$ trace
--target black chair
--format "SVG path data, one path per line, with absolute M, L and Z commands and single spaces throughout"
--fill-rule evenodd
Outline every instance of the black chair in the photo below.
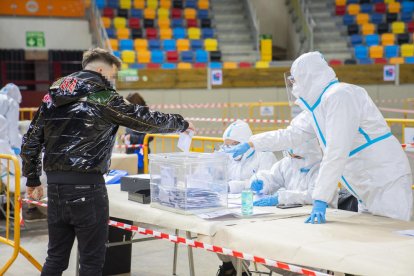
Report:
M 410 39 L 410 37 L 408 33 L 404 33 L 402 34 L 398 34 L 397 37 L 397 42 L 399 45 L 409 43 Z
M 348 30 L 348 35 L 358 34 L 359 32 L 359 25 L 355 24 L 351 24 L 347 26 Z
M 132 28 L 131 33 L 133 39 L 139 38 L 143 38 L 143 30 L 141 29 L 133 29 Z
M 346 59 L 344 62 L 344 64 L 348 65 L 357 64 L 357 63 L 355 59 Z
M 211 51 L 210 54 L 210 61 L 213 62 L 221 62 L 221 59 L 222 55 L 220 51 Z
M 359 0 L 359 3 L 362 4 L 368 4 L 372 2 L 369 0 Z
M 387 23 L 391 23 L 398 20 L 398 14 L 396 13 L 387 13 L 386 16 L 386 21 Z
M 211 19 L 202 19 L 201 22 L 201 28 L 211 28 Z
M 389 31 L 389 24 L 387 23 L 381 23 L 377 25 L 377 33 L 379 34 L 388 33 Z
M 173 8 L 183 9 L 184 5 L 183 6 L 183 1 L 181 0 L 174 0 L 173 3 Z
M 154 28 L 155 24 L 153 19 L 144 19 L 144 28 Z
M 118 9 L 117 16 L 120 17 L 128 18 L 128 13 L 130 12 L 126 9 Z

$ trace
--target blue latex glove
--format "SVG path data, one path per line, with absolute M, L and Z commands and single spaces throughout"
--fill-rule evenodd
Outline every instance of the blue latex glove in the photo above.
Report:
M 262 190 L 263 188 L 263 181 L 258 179 L 254 180 L 253 180 L 251 184 L 251 187 L 250 187 L 252 191 L 258 192 Z
M 276 206 L 278 203 L 278 197 L 276 196 L 266 196 L 268 197 L 264 197 L 258 200 L 254 201 L 253 205 L 256 206 Z
M 21 153 L 21 149 L 19 148 L 13 147 L 12 150 L 14 151 L 15 155 L 19 155 Z
M 243 144 L 239 144 L 229 149 L 226 149 L 225 152 L 228 153 L 233 153 L 232 157 L 235 158 L 239 156 L 244 154 L 245 153 L 251 148 L 249 144 L 247 143 L 241 143 Z
M 313 204 L 313 208 L 311 213 L 307 220 L 306 219 L 305 223 L 310 223 L 314 224 L 316 218 L 317 223 L 321 224 L 326 222 L 325 216 L 326 214 L 327 203 L 323 201 L 317 200 L 315 200 Z

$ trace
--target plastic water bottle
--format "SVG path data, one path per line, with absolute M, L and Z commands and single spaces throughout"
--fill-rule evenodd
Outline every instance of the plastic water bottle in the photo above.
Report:
M 241 206 L 241 212 L 243 216 L 249 216 L 253 214 L 253 192 L 250 190 L 243 190 L 241 194 L 242 205 Z

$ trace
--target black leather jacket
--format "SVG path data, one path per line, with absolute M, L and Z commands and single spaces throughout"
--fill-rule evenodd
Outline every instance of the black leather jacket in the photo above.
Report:
M 65 178 L 70 178 L 70 173 L 80 174 L 76 177 L 82 179 L 89 177 L 89 181 L 98 174 L 102 180 L 102 175 L 108 171 L 110 164 L 110 159 L 115 140 L 115 136 L 120 125 L 145 133 L 173 133 L 186 131 L 188 124 L 179 114 L 166 114 L 155 111 L 151 111 L 148 107 L 130 104 L 112 88 L 110 84 L 101 74 L 91 71 L 84 70 L 60 79 L 51 86 L 35 116 L 26 135 L 24 136 L 21 155 L 23 162 L 23 175 L 28 178 L 27 186 L 36 186 L 40 185 L 39 177 L 41 173 L 41 155 L 44 151 L 43 166 L 51 184 L 49 177 L 54 177 L 59 174 Z

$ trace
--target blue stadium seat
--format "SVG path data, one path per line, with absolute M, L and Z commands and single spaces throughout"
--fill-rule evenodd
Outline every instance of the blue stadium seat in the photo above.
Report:
M 107 6 L 111 8 L 119 8 L 119 1 L 117 0 L 107 0 Z
M 203 50 L 196 50 L 196 62 L 201 63 L 207 63 L 208 61 L 208 52 Z
M 188 8 L 195 8 L 193 9 L 197 8 L 197 2 L 194 0 L 187 0 L 185 3 L 185 7 Z
M 410 1 L 403 1 L 401 5 L 401 12 L 404 13 L 413 13 L 414 11 L 414 2 Z
M 378 3 L 382 3 L 385 1 L 383 0 L 372 0 L 373 5 L 374 4 Z
M 214 38 L 214 29 L 210 28 L 203 28 L 202 31 L 202 38 L 206 39 L 207 38 Z
M 121 55 L 119 51 L 113 51 L 113 55 L 119 58 L 121 58 Z
M 103 9 L 105 6 L 105 0 L 96 0 L 96 4 L 98 8 L 99 9 Z
M 197 11 L 197 18 L 200 19 L 208 19 L 209 17 L 209 12 L 210 11 L 201 9 Z
M 185 29 L 181 27 L 178 27 L 173 29 L 173 36 L 175 39 L 179 39 L 186 38 L 186 31 Z
M 369 58 L 365 58 L 361 59 L 358 59 L 358 64 L 373 64 L 373 60 Z
M 202 40 L 190 40 L 192 50 L 194 50 L 203 49 L 204 47 L 204 41 Z
M 412 20 L 412 12 L 404 12 L 400 14 L 401 18 L 401 21 L 406 22 L 411 22 Z
M 380 43 L 380 36 L 376 34 L 371 34 L 373 35 L 366 35 L 365 38 L 365 44 L 368 46 L 379 45 Z
M 181 54 L 181 61 L 184 62 L 188 62 L 192 63 L 193 61 L 194 56 L 194 52 L 192 51 L 182 51 Z
M 346 14 L 346 15 L 343 16 L 343 24 L 347 26 L 355 23 L 355 16 Z
M 139 63 L 133 63 L 129 65 L 129 68 L 132 69 L 145 69 L 145 64 Z
M 175 51 L 176 49 L 176 40 L 174 39 L 165 39 L 167 40 L 163 40 L 163 49 L 166 51 Z
M 368 58 L 368 47 L 360 45 L 355 47 L 354 48 L 354 53 L 356 58 L 359 59 L 363 59 Z
M 351 45 L 354 46 L 360 45 L 363 44 L 363 36 L 361 35 L 351 35 Z
M 405 63 L 408 64 L 414 64 L 414 57 L 406 57 L 405 59 Z
M 347 0 L 347 4 L 359 4 L 359 0 Z
M 372 4 L 364 3 L 366 4 L 362 4 L 360 7 L 360 12 L 363 13 L 372 13 L 373 9 L 373 5 Z
M 183 27 L 184 25 L 184 20 L 182 19 L 172 19 L 172 28 Z
M 161 49 L 161 44 L 160 40 L 156 39 L 152 39 L 148 40 L 149 45 L 149 49 L 153 50 L 160 49 Z
M 116 30 L 113 28 L 107 28 L 106 31 L 109 39 L 110 38 L 116 38 Z
M 120 51 L 127 50 L 133 50 L 134 48 L 134 43 L 132 39 L 123 39 L 119 41 L 119 47 Z
M 399 46 L 395 45 L 391 45 L 389 46 L 385 46 L 385 58 L 387 58 L 398 57 L 399 55 Z
M 141 18 L 139 19 L 143 18 L 143 10 L 139 9 L 131 9 L 130 12 L 130 17 L 133 18 Z
M 370 19 L 371 23 L 375 24 L 379 24 L 383 22 L 384 16 L 383 18 L 383 14 L 377 13 L 373 13 L 371 14 L 370 15 Z
M 213 69 L 222 69 L 222 67 L 223 67 L 221 62 L 211 62 L 209 65 L 210 68 Z
M 163 63 L 164 61 L 164 51 L 158 50 L 152 50 L 151 53 L 151 62 L 156 63 Z
M 161 65 L 161 69 L 175 69 L 177 68 L 176 64 L 172 63 L 164 63 Z

